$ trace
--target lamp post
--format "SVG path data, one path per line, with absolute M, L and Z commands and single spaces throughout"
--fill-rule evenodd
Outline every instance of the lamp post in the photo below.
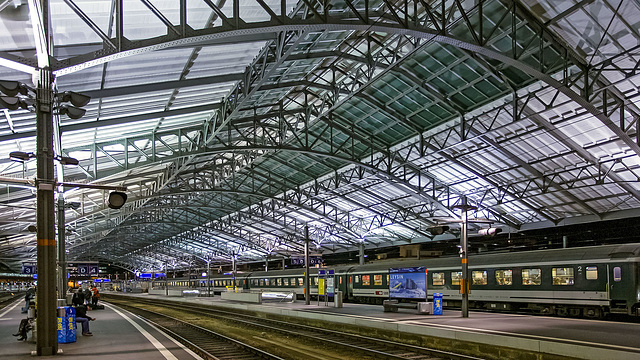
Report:
M 37 232 L 37 252 L 38 274 L 37 294 L 38 300 L 38 315 L 36 321 L 37 336 L 36 345 L 36 352 L 38 356 L 55 355 L 58 351 L 57 324 L 57 317 L 56 310 L 57 306 L 56 285 L 56 253 L 54 199 L 54 189 L 55 185 L 53 159 L 54 161 L 53 138 L 53 119 L 52 115 L 53 95 L 52 87 L 53 81 L 53 74 L 49 66 L 38 70 L 38 80 L 36 94 L 36 142 L 38 150 L 36 154 L 37 164 L 36 178 L 37 200 L 36 220 Z
M 460 251 L 462 267 L 462 277 L 460 281 L 460 292 L 462 296 L 462 307 L 461 305 L 462 317 L 467 318 L 469 315 L 469 285 L 468 262 L 468 211 L 473 211 L 477 209 L 477 207 L 467 204 L 467 200 L 465 196 L 462 196 L 460 205 L 453 206 L 454 208 L 458 208 L 462 210 L 461 219 L 461 246 Z

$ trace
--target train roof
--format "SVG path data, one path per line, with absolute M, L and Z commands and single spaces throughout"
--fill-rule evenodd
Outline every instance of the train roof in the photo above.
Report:
M 585 247 L 538 250 L 518 252 L 510 252 L 475 254 L 470 254 L 468 262 L 470 267 L 501 264 L 530 264 L 557 263 L 596 260 L 618 260 L 638 258 L 640 254 L 640 243 L 619 245 L 605 245 Z M 373 270 L 400 267 L 408 267 L 425 266 L 429 268 L 448 267 L 460 264 L 460 256 L 450 256 L 448 257 L 416 259 L 401 259 L 379 260 L 357 267 L 356 272 L 364 272 Z

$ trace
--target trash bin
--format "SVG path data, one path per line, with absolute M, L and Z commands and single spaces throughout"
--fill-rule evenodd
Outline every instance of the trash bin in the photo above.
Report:
M 58 307 L 58 316 L 57 320 L 58 326 L 58 343 L 69 343 L 76 342 L 75 312 L 75 308 L 68 306 L 63 307 Z
M 443 309 L 442 300 L 443 294 L 441 293 L 434 293 L 433 296 L 433 315 L 443 315 Z
M 336 291 L 334 297 L 334 307 L 338 308 L 342 308 L 343 306 L 343 304 L 342 291 Z

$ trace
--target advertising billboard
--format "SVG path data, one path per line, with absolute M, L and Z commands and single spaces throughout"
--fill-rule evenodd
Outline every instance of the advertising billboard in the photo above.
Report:
M 427 271 L 426 267 L 412 267 L 410 268 L 389 268 L 389 294 L 390 298 L 401 299 L 426 299 L 426 275 Z

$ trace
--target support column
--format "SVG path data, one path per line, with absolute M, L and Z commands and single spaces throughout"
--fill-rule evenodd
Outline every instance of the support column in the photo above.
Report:
M 236 262 L 236 256 L 234 253 L 232 256 L 232 269 L 233 277 L 234 287 L 235 289 L 235 284 L 237 271 Z
M 268 270 L 268 256 L 266 256 L 265 261 L 265 272 L 269 271 Z
M 207 296 L 210 297 L 211 295 L 210 290 L 211 286 L 210 269 L 210 261 L 208 258 L 207 263 Z
M 166 262 L 165 263 L 164 267 L 165 273 L 165 296 L 169 297 L 168 296 L 168 266 Z
M 58 194 L 58 209 L 57 213 L 58 219 L 58 286 L 57 284 L 58 292 L 58 299 L 65 299 L 68 287 L 68 281 L 66 268 L 65 229 L 65 207 L 64 196 L 60 188 Z
M 461 226 L 462 227 L 461 236 L 462 244 L 461 242 L 462 258 L 462 277 L 460 285 L 462 289 L 460 289 L 462 296 L 462 317 L 468 317 L 468 308 L 469 304 L 468 291 L 469 286 L 468 281 L 469 280 L 468 273 L 468 230 L 466 202 L 466 198 L 463 197 L 462 223 Z
M 365 261 L 364 260 L 364 239 L 359 245 L 359 265 L 364 265 Z
M 305 305 L 310 305 L 310 285 L 309 280 L 310 282 L 309 269 L 309 235 L 308 226 L 305 226 L 304 230 L 305 242 L 305 248 L 304 246 L 305 256 L 304 260 L 305 262 L 305 273 L 304 277 L 305 289 L 304 288 L 305 294 Z
M 562 239 L 563 243 L 563 248 L 567 248 L 568 246 L 568 236 L 564 235 Z
M 37 233 L 37 255 L 38 275 L 37 290 L 38 310 L 36 322 L 37 330 L 36 352 L 38 356 L 48 356 L 58 354 L 57 323 L 56 268 L 55 213 L 54 204 L 54 191 L 55 185 L 53 161 L 54 157 L 53 144 L 53 121 L 52 117 L 53 97 L 52 87 L 53 79 L 53 74 L 49 66 L 38 70 L 38 81 L 36 94 L 37 168 L 36 186 L 37 190 L 37 211 L 36 215 Z

